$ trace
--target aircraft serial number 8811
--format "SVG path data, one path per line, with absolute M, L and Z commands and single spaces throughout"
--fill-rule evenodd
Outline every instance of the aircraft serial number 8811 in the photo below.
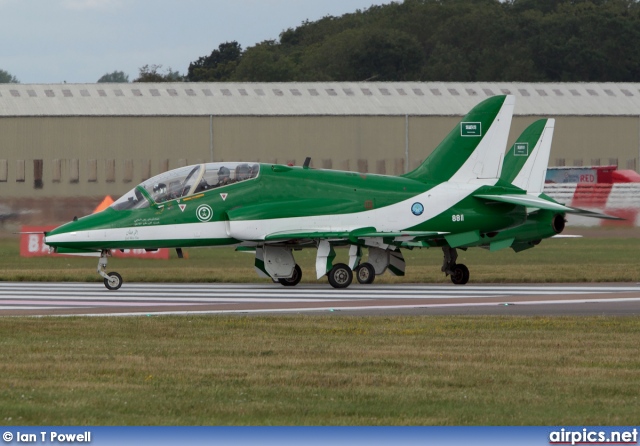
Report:
M 367 284 L 386 271 L 401 276 L 406 272 L 402 249 L 440 247 L 445 257 L 441 269 L 456 284 L 466 284 L 469 279 L 469 268 L 457 262 L 457 248 L 484 247 L 492 251 L 511 247 L 517 252 L 533 247 L 543 239 L 560 233 L 564 228 L 566 212 L 602 218 L 612 217 L 563 205 L 542 193 L 554 127 L 554 119 L 541 119 L 531 124 L 505 154 L 515 100 L 513 96 L 494 96 L 483 101 L 471 110 L 417 169 L 398 177 L 309 168 L 309 158 L 302 167 L 251 163 L 207 163 L 170 170 L 141 183 L 102 212 L 69 222 L 45 234 L 45 243 L 60 253 L 94 253 L 99 256 L 98 271 L 108 289 L 115 290 L 122 286 L 122 277 L 116 272 L 106 272 L 107 258 L 113 249 L 141 249 L 176 248 L 180 257 L 184 247 L 237 245 L 239 250 L 255 250 L 255 266 L 258 273 L 286 286 L 296 286 L 303 275 L 293 256 L 294 249 L 317 248 L 316 275 L 318 279 L 326 275 L 334 288 L 347 288 L 355 276 L 359 283 Z M 349 246 L 349 264 L 334 263 L 336 246 Z M 367 261 L 361 262 L 366 249 Z

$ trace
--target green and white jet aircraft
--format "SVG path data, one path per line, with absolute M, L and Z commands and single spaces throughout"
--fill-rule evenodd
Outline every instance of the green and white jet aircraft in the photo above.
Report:
M 286 286 L 296 286 L 303 275 L 293 256 L 293 250 L 310 247 L 317 248 L 316 273 L 318 279 L 326 275 L 333 288 L 345 288 L 351 284 L 354 272 L 359 283 L 372 283 L 375 277 L 386 272 L 404 276 L 405 264 L 401 249 L 440 247 L 444 253 L 443 270 L 455 284 L 466 284 L 470 277 L 466 265 L 456 263 L 457 250 L 479 246 L 495 250 L 510 247 L 517 252 L 534 246 L 542 239 L 558 234 L 564 229 L 565 213 L 576 213 L 602 218 L 609 216 L 562 205 L 542 193 L 553 131 L 554 120 L 538 120 L 525 130 L 504 157 L 515 101 L 512 95 L 487 98 L 471 110 L 417 169 L 398 177 L 309 168 L 309 157 L 302 167 L 252 163 L 205 163 L 167 171 L 141 183 L 104 211 L 69 222 L 45 234 L 45 243 L 58 253 L 99 254 L 98 271 L 108 289 L 116 290 L 124 283 L 119 273 L 106 271 L 107 259 L 113 249 L 141 249 L 176 248 L 180 258 L 184 247 L 237 245 L 237 249 L 255 251 L 255 266 L 258 273 Z M 336 246 L 349 246 L 349 264 L 333 263 Z M 369 251 L 367 261 L 362 263 L 363 247 Z

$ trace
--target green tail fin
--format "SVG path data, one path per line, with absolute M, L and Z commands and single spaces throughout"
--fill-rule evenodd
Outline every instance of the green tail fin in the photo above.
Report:
M 514 95 L 490 97 L 474 107 L 451 131 L 448 135 L 419 167 L 403 176 L 414 180 L 439 182 L 450 181 L 468 181 L 475 178 L 498 178 L 500 174 L 504 152 L 506 146 L 515 100 Z
M 548 164 L 555 123 L 555 119 L 542 119 L 536 121 L 526 128 L 506 154 L 500 179 L 512 184 L 531 193 L 538 194 L 542 193 Z

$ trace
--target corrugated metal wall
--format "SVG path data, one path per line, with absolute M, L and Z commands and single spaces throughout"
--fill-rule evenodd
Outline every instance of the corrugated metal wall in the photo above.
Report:
M 171 168 L 211 160 L 252 161 L 301 164 L 306 156 L 312 156 L 312 167 L 396 174 L 404 172 L 406 143 L 408 139 L 409 168 L 415 168 L 458 122 L 459 118 L 430 116 L 409 117 L 399 116 L 358 116 L 222 117 L 20 117 L 0 119 L 0 199 L 24 197 L 119 196 L 144 179 Z M 638 168 L 638 152 L 640 145 L 640 119 L 636 117 L 582 117 L 558 117 L 550 165 L 574 165 L 609 164 L 615 159 L 621 168 Z M 537 118 L 516 116 L 513 121 L 510 141 L 514 140 L 523 129 Z

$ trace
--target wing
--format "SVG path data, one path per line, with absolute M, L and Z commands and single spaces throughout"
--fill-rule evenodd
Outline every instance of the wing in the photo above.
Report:
M 299 245 L 310 244 L 317 240 L 326 240 L 340 242 L 347 244 L 363 244 L 373 246 L 399 244 L 404 242 L 423 241 L 441 237 L 445 232 L 429 231 L 379 231 L 374 227 L 348 228 L 338 228 L 326 226 L 312 227 L 305 227 L 262 234 L 253 227 L 249 229 L 260 237 L 252 237 L 250 232 L 243 232 L 242 224 L 247 221 L 280 218 L 308 217 L 309 200 L 296 200 L 284 203 L 268 203 L 238 208 L 228 212 L 230 235 L 240 240 L 245 240 L 255 242 L 263 241 L 267 243 L 289 243 Z M 314 213 L 319 214 L 331 214 L 337 211 L 352 212 L 355 207 L 362 204 L 355 205 L 353 201 L 328 199 L 314 201 Z
M 390 232 L 378 231 L 372 227 L 366 227 L 353 230 L 337 231 L 302 230 L 277 232 L 270 234 L 265 237 L 265 242 L 279 242 L 290 241 L 313 240 L 319 239 L 343 241 L 353 243 L 372 241 L 375 239 L 382 239 L 383 244 L 394 244 L 413 241 L 424 241 L 441 237 L 447 233 L 432 231 L 396 231 Z
M 513 204 L 528 207 L 568 213 L 582 215 L 582 216 L 613 220 L 625 220 L 617 217 L 592 211 L 566 206 L 556 202 L 535 195 L 527 194 L 519 195 L 515 194 L 495 195 L 481 194 L 474 197 L 491 201 Z

